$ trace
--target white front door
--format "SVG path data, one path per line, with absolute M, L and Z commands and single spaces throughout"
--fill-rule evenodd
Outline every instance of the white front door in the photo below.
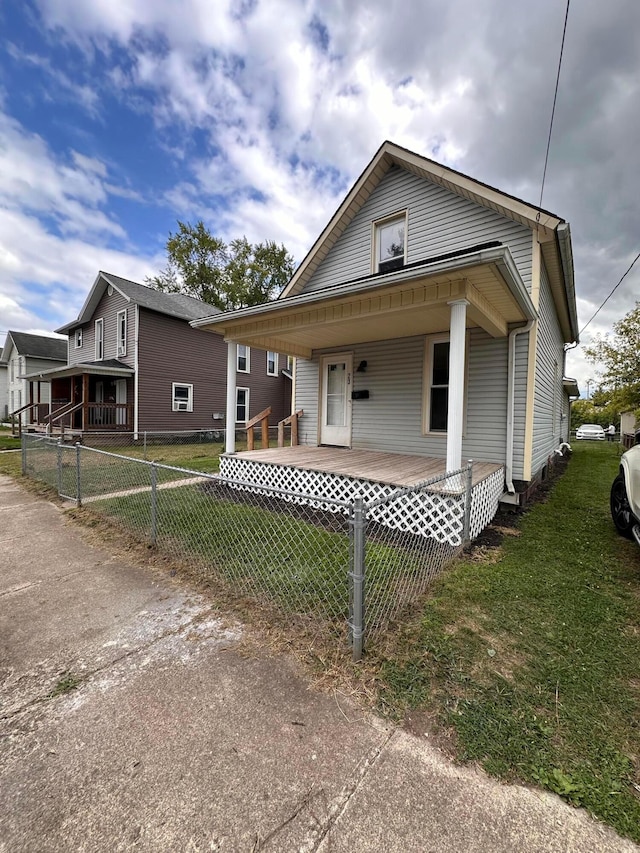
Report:
M 127 402 L 127 383 L 125 379 L 120 379 L 115 382 L 116 394 L 116 403 L 124 406 Z M 126 425 L 126 421 L 127 413 L 125 408 L 116 408 L 116 424 L 120 426 Z
M 351 423 L 352 353 L 341 353 L 321 357 L 321 395 L 320 418 L 320 444 L 351 447 Z

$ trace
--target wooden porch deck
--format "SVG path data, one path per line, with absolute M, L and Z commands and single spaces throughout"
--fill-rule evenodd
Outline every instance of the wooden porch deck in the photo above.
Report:
M 312 447 L 300 446 L 242 451 L 232 455 L 238 459 L 293 467 L 305 470 L 316 471 L 382 483 L 396 487 L 412 486 L 446 473 L 445 460 L 431 457 L 383 452 L 332 447 Z M 504 467 L 502 464 L 482 462 L 473 462 L 473 486 Z

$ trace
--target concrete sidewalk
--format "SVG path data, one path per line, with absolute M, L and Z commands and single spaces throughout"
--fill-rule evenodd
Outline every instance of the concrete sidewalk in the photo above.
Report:
M 414 851 L 510 853 L 514 851 L 639 851 L 637 847 L 549 794 L 495 782 L 474 769 L 454 766 L 429 744 L 358 709 L 342 697 L 317 693 L 289 659 L 265 654 L 248 656 L 242 642 L 243 626 L 221 619 L 208 600 L 159 573 L 114 558 L 107 547 L 92 545 L 58 507 L 30 495 L 8 478 L 0 476 L 0 651 L 2 750 L 0 757 L 0 851 L 333 851 Z

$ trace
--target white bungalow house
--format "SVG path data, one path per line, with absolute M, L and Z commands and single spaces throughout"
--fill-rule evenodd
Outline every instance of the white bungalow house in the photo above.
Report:
M 220 474 L 247 482 L 285 482 L 301 491 L 319 483 L 336 497 L 353 489 L 354 481 L 365 495 L 418 483 L 440 472 L 453 472 L 474 460 L 474 489 L 483 483 L 485 508 L 474 526 L 475 533 L 492 517 L 502 496 L 515 502 L 540 478 L 569 433 L 568 396 L 576 385 L 564 379 L 565 346 L 578 338 L 570 228 L 562 218 L 390 142 L 385 141 L 347 195 L 276 302 L 195 320 L 192 325 L 223 334 L 228 344 L 229 371 L 228 406 L 235 406 L 234 372 L 237 344 L 275 350 L 295 356 L 294 410 L 303 410 L 298 427 L 300 447 L 235 453 L 234 436 L 230 432 Z

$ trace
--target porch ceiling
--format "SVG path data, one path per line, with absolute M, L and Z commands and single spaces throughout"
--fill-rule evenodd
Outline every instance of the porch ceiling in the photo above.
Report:
M 507 249 L 501 247 L 499 258 L 494 251 L 492 259 L 477 258 L 475 263 L 434 270 L 430 266 L 402 270 L 351 285 L 285 299 L 270 304 L 196 321 L 192 324 L 224 334 L 226 339 L 253 346 L 307 358 L 317 349 L 341 347 L 374 340 L 383 340 L 442 332 L 450 328 L 450 311 L 448 302 L 458 299 L 468 299 L 467 327 L 481 327 L 494 337 L 504 337 L 508 332 L 508 325 L 536 317 L 535 311 Z

